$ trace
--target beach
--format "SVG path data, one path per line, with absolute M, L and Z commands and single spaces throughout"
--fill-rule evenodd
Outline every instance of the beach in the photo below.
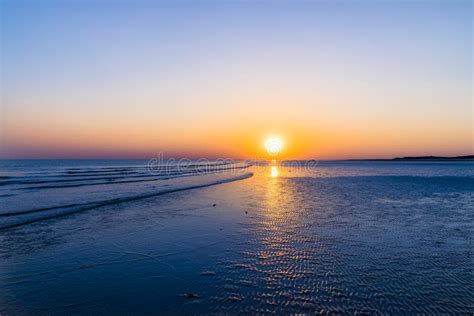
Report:
M 109 0 L 66 1 L 0 0 L 1 29 L 0 90 L 0 316 L 80 315 L 474 315 L 473 243 L 474 221 L 473 73 L 473 0 L 380 1 L 376 0 L 149 1 Z
M 114 203 L 0 230 L 0 313 L 4 315 L 115 314 L 137 313 L 146 314 L 351 313 L 391 314 L 396 313 L 472 313 L 472 232 L 474 196 L 474 176 L 471 162 L 320 162 L 308 168 L 293 165 L 265 166 L 249 166 L 238 172 L 253 175 L 234 181 Z M 52 188 L 43 192 L 56 202 L 62 188 Z M 179 178 L 185 183 L 195 181 L 203 174 Z M 3 163 L 3 170 L 10 168 Z

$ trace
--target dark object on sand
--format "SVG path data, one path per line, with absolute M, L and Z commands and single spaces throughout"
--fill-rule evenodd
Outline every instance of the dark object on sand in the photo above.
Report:
M 216 207 L 217 204 L 212 204 L 213 207 Z
M 245 214 L 248 214 L 248 211 L 245 211 Z
M 192 299 L 199 298 L 199 295 L 198 295 L 194 293 L 185 293 L 181 294 L 178 296 L 183 297 L 187 299 Z

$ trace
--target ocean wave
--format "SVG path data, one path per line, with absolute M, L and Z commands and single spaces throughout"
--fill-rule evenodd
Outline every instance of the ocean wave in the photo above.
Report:
M 246 179 L 254 175 L 249 172 L 233 176 L 225 175 L 218 175 L 210 178 L 205 176 L 199 177 L 192 177 L 194 181 L 189 181 L 182 183 L 173 185 L 169 185 L 154 189 L 152 188 L 144 192 L 132 194 L 126 194 L 124 190 L 124 195 L 110 199 L 97 200 L 92 202 L 72 203 L 48 207 L 34 209 L 11 211 L 5 211 L 0 213 L 0 229 L 4 229 L 62 216 L 93 209 L 104 206 L 137 200 L 156 196 L 175 192 L 200 188 Z
M 100 185 L 119 184 L 128 183 L 147 182 L 159 180 L 164 180 L 189 176 L 211 174 L 228 171 L 247 168 L 247 166 L 234 166 L 236 167 L 217 168 L 199 171 L 193 170 L 170 172 L 162 172 L 157 175 L 149 174 L 144 174 L 132 176 L 128 175 L 113 177 L 99 177 L 93 178 L 71 179 L 46 180 L 29 182 L 21 181 L 9 183 L 11 184 L 22 185 L 27 185 L 36 184 L 32 186 L 23 186 L 16 188 L 21 190 L 44 189 L 49 189 L 68 188 L 86 186 Z
M 118 169 L 111 169 L 114 171 L 100 171 L 107 168 L 91 168 L 73 169 L 80 174 L 71 174 L 71 169 L 66 169 L 66 171 L 61 171 L 53 170 L 49 172 L 43 172 L 39 174 L 35 172 L 30 172 L 25 175 L 21 176 L 10 177 L 6 180 L 0 180 L 0 186 L 20 185 L 38 185 L 40 186 L 22 187 L 26 189 L 39 188 L 56 188 L 70 186 L 72 187 L 76 185 L 67 183 L 84 182 L 81 186 L 89 184 L 92 185 L 103 183 L 94 183 L 89 181 L 101 181 L 106 184 L 123 179 L 134 180 L 142 178 L 150 179 L 145 181 L 151 181 L 167 177 L 184 176 L 196 174 L 204 174 L 237 169 L 244 169 L 248 167 L 248 164 L 236 163 L 210 163 L 208 164 L 192 164 L 184 166 L 174 165 L 162 165 L 154 166 L 153 169 L 145 166 L 136 166 Z M 54 184 L 52 183 L 63 184 L 49 186 L 46 184 Z

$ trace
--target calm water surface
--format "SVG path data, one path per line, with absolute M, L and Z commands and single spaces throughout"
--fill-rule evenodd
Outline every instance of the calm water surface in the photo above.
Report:
M 142 313 L 151 314 L 343 313 L 398 314 L 415 313 L 454 314 L 473 314 L 472 239 L 474 208 L 474 164 L 470 162 L 435 163 L 423 162 L 321 162 L 310 167 L 226 165 L 229 169 L 223 173 L 216 165 L 199 174 L 191 167 L 187 170 L 165 170 L 151 175 L 144 161 L 1 161 L 0 166 L 0 308 L 1 315 L 112 314 Z

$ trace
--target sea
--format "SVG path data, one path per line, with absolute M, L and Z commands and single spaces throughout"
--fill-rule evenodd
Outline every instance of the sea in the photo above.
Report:
M 175 161 L 141 160 L 0 160 L 0 315 L 85 315 L 150 314 L 156 315 L 263 314 L 474 314 L 473 249 L 474 197 L 474 161 L 277 161 L 187 160 Z

